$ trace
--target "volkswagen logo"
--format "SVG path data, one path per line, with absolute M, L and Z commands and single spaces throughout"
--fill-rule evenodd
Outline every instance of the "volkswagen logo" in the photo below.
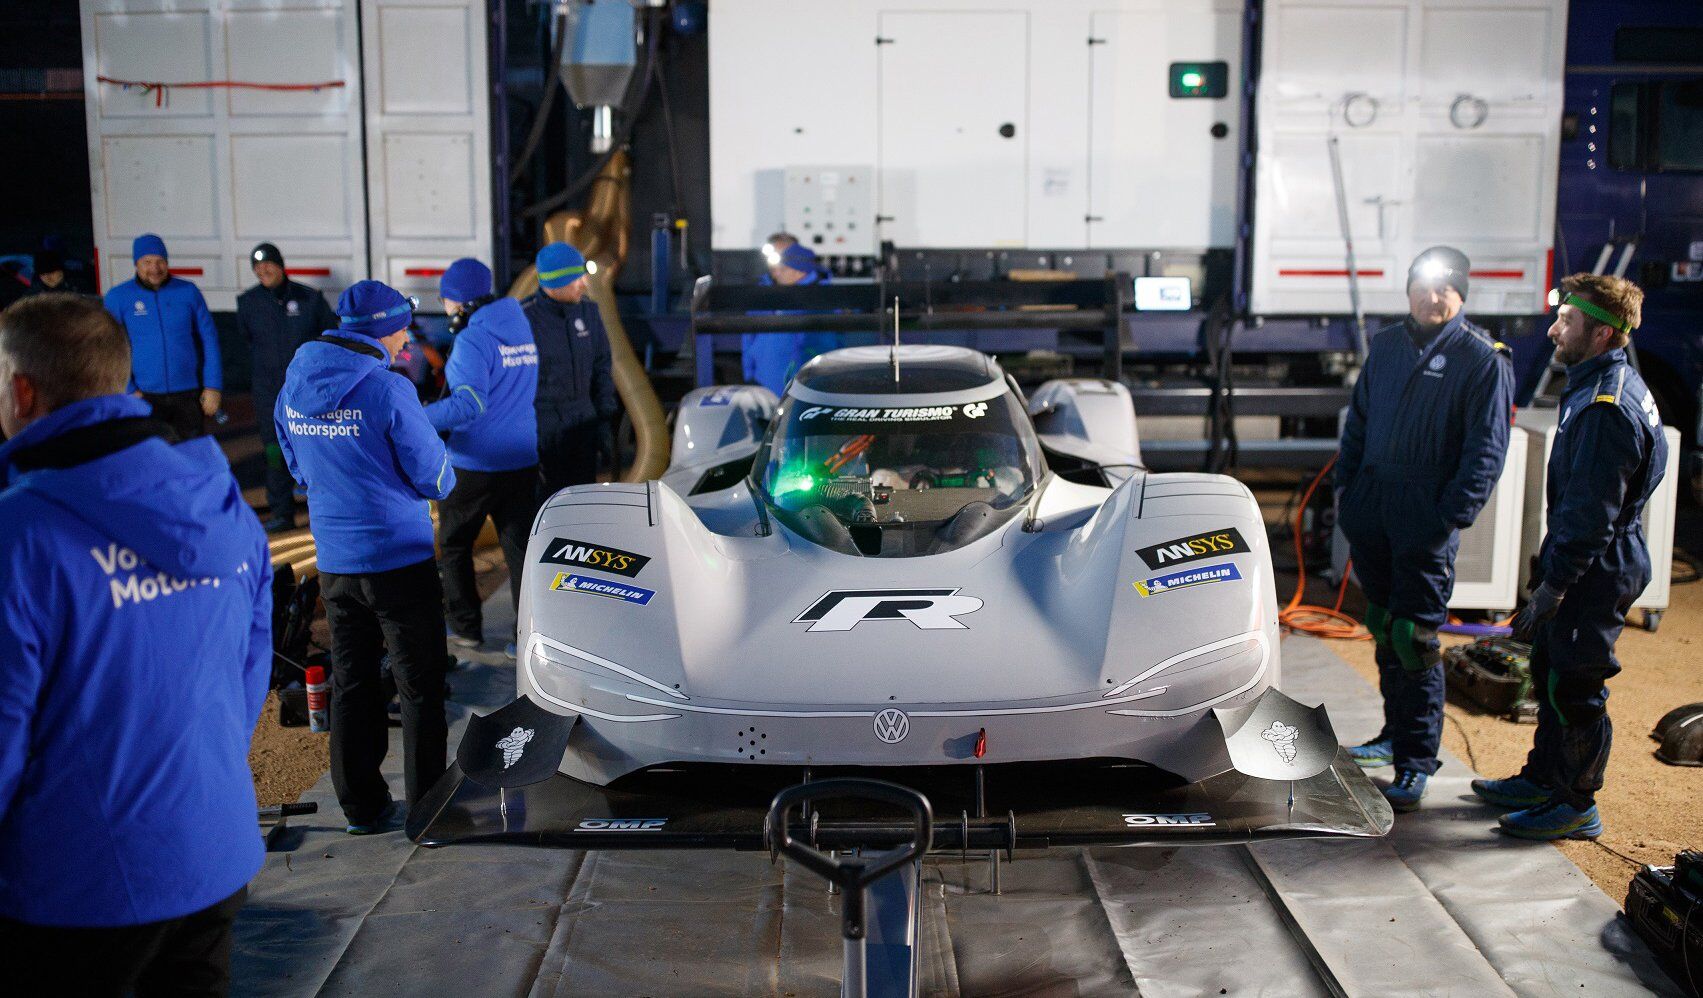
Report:
M 904 712 L 894 708 L 887 708 L 877 713 L 874 718 L 874 731 L 878 739 L 887 744 L 897 744 L 905 738 L 909 729 L 909 718 Z

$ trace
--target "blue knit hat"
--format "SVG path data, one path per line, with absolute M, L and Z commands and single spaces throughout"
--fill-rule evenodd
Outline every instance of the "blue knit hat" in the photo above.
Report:
M 451 263 L 440 278 L 439 293 L 444 300 L 467 303 L 492 295 L 493 279 L 491 270 L 476 259 L 462 258 Z
M 556 242 L 544 246 L 537 254 L 535 262 L 539 284 L 545 288 L 558 288 L 568 285 L 588 273 L 587 263 L 582 253 L 576 248 L 566 242 Z
M 340 326 L 342 330 L 358 333 L 375 338 L 380 338 L 408 327 L 412 317 L 413 301 L 379 281 L 363 280 L 349 287 L 340 297 L 336 310 L 341 319 Z
M 818 259 L 815 253 L 808 247 L 800 243 L 794 243 L 780 253 L 780 265 L 808 274 L 816 272 L 819 268 Z
M 158 235 L 151 233 L 145 233 L 135 238 L 133 242 L 133 262 L 139 262 L 144 256 L 157 255 L 164 258 L 169 256 L 163 239 Z

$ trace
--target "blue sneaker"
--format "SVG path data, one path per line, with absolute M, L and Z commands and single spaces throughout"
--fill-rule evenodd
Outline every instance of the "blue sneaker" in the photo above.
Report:
M 512 661 L 517 659 L 517 653 L 518 651 L 516 642 L 510 642 L 505 645 L 503 652 L 506 658 Z
M 354 823 L 347 824 L 345 830 L 348 835 L 362 836 L 377 834 L 396 830 L 402 827 L 402 811 L 397 802 L 393 801 L 380 812 L 377 819 L 369 823 L 358 824 Z
M 1503 815 L 1499 818 L 1500 829 L 1504 833 L 1518 838 L 1540 840 L 1573 839 L 1595 839 L 1603 833 L 1603 825 L 1595 804 L 1581 811 L 1559 800 L 1552 800 L 1527 809 Z
M 1361 767 L 1370 769 L 1388 766 L 1393 763 L 1393 743 L 1388 740 L 1373 740 L 1347 749 L 1352 760 Z
M 1428 774 L 1409 770 L 1398 770 L 1394 780 L 1389 786 L 1382 788 L 1382 792 L 1395 811 L 1405 813 L 1417 810 L 1424 795 L 1428 779 Z
M 1512 808 L 1528 808 L 1546 802 L 1551 797 L 1551 789 L 1538 784 L 1519 775 L 1503 779 L 1476 779 L 1470 782 L 1473 793 L 1483 800 L 1494 805 Z

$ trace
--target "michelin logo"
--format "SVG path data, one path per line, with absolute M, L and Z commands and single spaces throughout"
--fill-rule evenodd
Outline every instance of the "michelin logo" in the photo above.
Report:
M 132 549 L 110 542 L 104 550 L 92 547 L 89 552 L 108 579 L 112 601 L 115 608 L 144 603 L 202 586 L 220 587 L 222 581 L 217 577 L 205 577 L 198 579 L 178 579 L 156 571 L 151 574 L 138 574 L 138 569 L 146 569 L 145 564 Z M 249 566 L 246 561 L 238 567 L 238 574 L 247 573 Z
M 527 344 L 511 346 L 499 344 L 498 349 L 503 368 L 511 368 L 527 366 L 537 366 L 538 362 L 535 344 Z
M 1242 579 L 1234 564 L 1224 563 L 1164 575 L 1132 583 L 1143 598 L 1170 592 L 1174 590 L 1226 581 Z
M 620 600 L 639 605 L 646 605 L 656 593 L 651 590 L 571 573 L 557 573 L 549 586 L 554 591 L 582 593 Z
M 333 438 L 346 437 L 359 437 L 361 428 L 358 424 L 364 422 L 363 410 L 357 409 L 340 409 L 308 417 L 285 405 L 288 431 L 293 435 Z

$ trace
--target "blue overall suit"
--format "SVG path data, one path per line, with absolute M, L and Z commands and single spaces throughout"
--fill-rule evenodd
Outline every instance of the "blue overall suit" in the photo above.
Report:
M 1532 681 L 1539 698 L 1538 727 L 1522 776 L 1554 791 L 1554 796 L 1580 811 L 1592 806 L 1602 784 L 1612 738 L 1605 682 L 1621 670 L 1613 651 L 1628 609 L 1651 580 L 1651 565 L 1640 516 L 1667 468 L 1667 446 L 1653 397 L 1638 373 L 1628 365 L 1624 349 L 1614 349 L 1569 367 L 1560 409 L 1560 421 L 1547 469 L 1547 533 L 1539 552 L 1538 581 L 1566 594 L 1553 617 L 1537 625 L 1531 658 Z
M 1349 542 L 1355 571 L 1368 602 L 1366 623 L 1374 638 L 1384 707 L 1384 729 L 1378 739 L 1391 741 L 1395 769 L 1429 775 L 1437 770 L 1445 690 L 1436 629 L 1446 622 L 1460 530 L 1471 525 L 1493 490 L 1504 464 L 1512 414 L 1513 376 L 1509 351 L 1460 313 L 1429 338 L 1410 318 L 1381 330 L 1373 339 L 1365 368 L 1355 386 L 1342 435 L 1335 473 L 1339 524 Z

